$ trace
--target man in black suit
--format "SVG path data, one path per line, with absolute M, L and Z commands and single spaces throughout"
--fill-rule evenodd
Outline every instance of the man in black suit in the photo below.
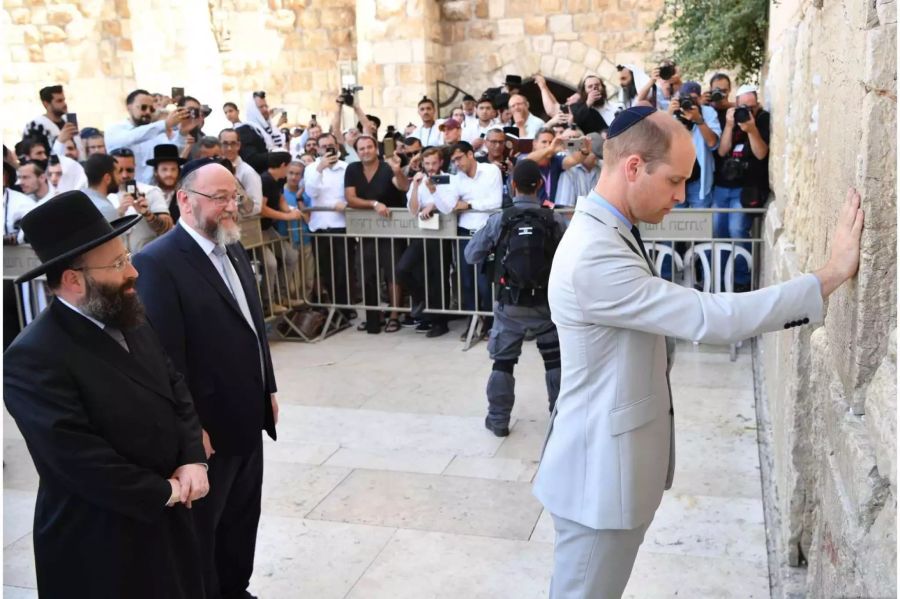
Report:
M 82 191 L 65 192 L 27 213 L 21 225 L 42 264 L 16 281 L 26 281 L 44 273 L 55 297 L 47 309 L 20 334 L 4 354 L 4 397 L 7 408 L 19 427 L 40 476 L 33 530 L 38 592 L 42 598 L 204 598 L 201 557 L 194 523 L 187 509 L 209 491 L 200 424 L 185 382 L 172 366 L 153 330 L 144 323 L 142 307 L 134 289 L 137 275 L 120 235 L 140 221 L 140 216 L 125 217 L 110 224 Z
M 137 285 L 149 318 L 178 370 L 184 373 L 203 427 L 203 440 L 209 462 L 210 495 L 194 513 L 205 561 L 204 575 L 210 599 L 251 598 L 247 590 L 253 566 L 257 528 L 260 514 L 263 465 L 261 429 L 274 439 L 278 408 L 275 396 L 276 387 L 260 301 L 247 253 L 239 242 L 237 190 L 234 176 L 214 158 L 194 160 L 184 165 L 177 197 L 181 215 L 178 225 L 135 256 L 135 263 L 142 273 Z

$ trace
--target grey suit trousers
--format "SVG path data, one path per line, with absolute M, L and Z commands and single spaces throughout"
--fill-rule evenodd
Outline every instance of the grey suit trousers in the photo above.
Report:
M 636 556 L 650 522 L 633 529 L 617 530 L 596 530 L 551 513 L 556 533 L 554 552 L 554 566 L 550 590 L 550 599 L 620 599 L 630 577 Z

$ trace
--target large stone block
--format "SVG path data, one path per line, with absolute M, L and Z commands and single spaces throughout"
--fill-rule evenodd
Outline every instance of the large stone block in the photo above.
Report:
M 585 44 L 575 41 L 570 44 L 569 49 L 569 59 L 576 63 L 583 62 L 584 59 L 589 48 Z
M 333 9 L 329 8 L 322 11 L 320 19 L 323 27 L 333 29 L 351 27 L 355 22 L 355 16 L 352 10 L 341 8 L 337 8 Z
M 563 4 L 562 0 L 540 0 L 540 11 L 544 13 L 551 14 L 556 13 L 562 11 L 563 7 L 562 4 Z
M 452 0 L 441 3 L 441 11 L 443 18 L 449 21 L 466 21 L 472 17 L 472 4 L 471 0 Z
M 489 0 L 476 0 L 475 5 L 475 17 L 479 19 L 485 19 L 489 18 L 490 13 L 489 4 Z
M 552 50 L 553 38 L 548 35 L 541 35 L 530 38 L 532 45 L 535 52 L 542 54 L 549 54 Z
M 551 15 L 548 19 L 548 29 L 552 34 L 567 33 L 571 33 L 573 30 L 573 19 L 572 15 L 564 14 L 557 14 L 555 15 Z
M 489 4 L 489 15 L 488 15 L 490 19 L 496 19 L 504 17 L 505 15 L 506 0 L 488 0 Z
M 897 21 L 896 10 L 896 0 L 876 0 L 875 9 L 880 25 L 896 25 Z
M 897 57 L 897 32 L 896 25 L 873 28 L 866 33 L 865 65 L 864 80 L 866 87 L 871 90 L 887 91 L 896 95 Z
M 510 18 L 506 19 L 501 19 L 497 21 L 498 31 L 498 36 L 514 36 L 519 37 L 524 35 L 524 20 L 521 18 Z
M 569 55 L 569 42 L 554 42 L 552 48 L 552 52 L 553 56 L 560 58 L 567 58 Z
M 299 13 L 299 25 L 304 31 L 304 35 L 315 29 L 319 28 L 321 26 L 320 11 L 316 9 L 308 8 L 300 12 Z
M 24 42 L 26 45 L 39 44 L 42 42 L 42 37 L 40 31 L 37 26 L 33 25 L 26 25 L 21 30 L 23 34 Z
M 635 25 L 634 13 L 630 12 L 617 12 L 609 11 L 603 14 L 601 23 L 605 30 L 610 31 L 628 31 L 633 29 Z
M 876 464 L 881 475 L 889 480 L 893 497 L 897 498 L 897 451 L 896 419 L 897 415 L 897 357 L 896 352 L 897 334 L 896 327 L 889 336 L 887 346 L 888 352 L 868 386 L 866 396 L 866 415 L 864 419 L 867 432 L 873 444 Z
M 82 18 L 75 7 L 69 4 L 62 4 L 60 5 L 52 5 L 47 7 L 47 20 L 49 24 L 63 27 L 77 18 Z
M 525 34 L 530 36 L 543 35 L 547 32 L 547 21 L 545 16 L 540 15 L 525 17 L 524 24 Z

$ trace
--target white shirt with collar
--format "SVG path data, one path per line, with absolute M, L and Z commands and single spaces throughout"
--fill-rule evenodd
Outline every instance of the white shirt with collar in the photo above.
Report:
M 456 204 L 456 199 L 453 186 L 449 184 L 439 185 L 435 185 L 435 193 L 431 192 L 423 180 L 418 186 L 417 197 L 420 211 L 430 204 L 434 204 L 437 210 L 444 214 L 449 214 L 453 212 Z M 409 207 L 411 200 L 415 183 L 411 182 L 409 191 L 407 193 L 407 207 Z M 446 172 L 440 172 L 439 175 L 446 175 Z
M 233 164 L 235 171 L 235 177 L 240 183 L 246 193 L 253 203 L 253 208 L 252 215 L 259 214 L 263 203 L 261 177 L 255 170 L 238 156 L 236 160 Z
M 157 233 L 151 228 L 146 219 L 142 218 L 140 222 L 129 230 L 126 234 L 126 245 L 131 252 L 138 252 L 151 241 L 158 237 Z M 163 191 L 155 186 L 137 182 L 138 192 L 143 193 L 147 201 L 150 212 L 157 214 L 169 214 L 169 204 Z M 118 209 L 120 202 L 120 193 L 107 195 L 111 203 Z M 123 216 L 132 216 L 138 214 L 133 206 L 127 209 Z
M 471 143 L 480 138 L 482 134 L 486 135 L 489 130 L 500 126 L 499 122 L 495 119 L 491 121 L 485 126 L 480 126 L 480 122 L 477 118 L 473 120 L 467 119 L 462 132 L 462 140 Z
M 212 253 L 216 246 L 216 243 L 206 238 L 185 222 L 183 218 L 178 221 L 177 225 L 182 227 L 194 240 L 213 265 L 217 272 L 222 278 L 226 285 L 226 288 L 230 288 L 230 284 L 228 278 L 221 260 Z
M 345 172 L 348 164 L 340 159 L 331 167 L 319 172 L 318 167 L 322 159 L 321 157 L 305 169 L 304 178 L 305 191 L 312 200 L 312 207 L 321 208 L 333 208 L 341 202 L 346 203 L 345 196 Z M 331 211 L 312 211 L 310 215 L 309 229 L 313 232 L 323 229 L 346 228 L 346 220 L 343 212 Z
M 545 127 L 545 121 L 533 114 L 529 113 L 529 115 L 525 122 L 526 135 L 525 139 L 534 139 L 540 130 Z
M 462 200 L 469 204 L 471 210 L 494 210 L 502 207 L 502 173 L 498 167 L 489 163 L 477 163 L 475 176 L 470 178 L 465 172 L 461 171 L 455 175 L 451 176 L 451 185 L 453 198 Z M 474 231 L 484 226 L 491 214 L 484 212 L 474 213 L 470 211 L 464 211 L 459 214 L 458 223 L 460 227 Z
M 109 152 L 122 147 L 130 148 L 135 155 L 136 180 L 146 183 L 150 183 L 153 176 L 153 167 L 146 164 L 146 161 L 153 158 L 154 148 L 161 144 L 174 144 L 181 150 L 185 144 L 185 139 L 178 130 L 174 130 L 171 138 L 167 136 L 165 120 L 161 120 L 145 125 L 135 126 L 131 119 L 110 126 L 104 134 L 105 143 Z

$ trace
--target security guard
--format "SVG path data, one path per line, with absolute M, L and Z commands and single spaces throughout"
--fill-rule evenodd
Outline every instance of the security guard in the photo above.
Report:
M 518 360 L 526 333 L 531 332 L 536 338 L 538 348 L 544 361 L 550 411 L 552 412 L 560 387 L 561 362 L 557 330 L 551 318 L 547 297 L 547 286 L 554 253 L 567 224 L 563 216 L 543 207 L 537 196 L 544 182 L 538 163 L 525 159 L 515 166 L 512 177 L 513 205 L 500 213 L 493 214 L 482 228 L 477 231 L 464 252 L 468 263 L 487 263 L 492 266 L 495 293 L 494 320 L 487 347 L 494 364 L 487 386 L 488 412 L 484 426 L 498 437 L 508 436 L 510 416 L 514 403 L 514 367 Z

